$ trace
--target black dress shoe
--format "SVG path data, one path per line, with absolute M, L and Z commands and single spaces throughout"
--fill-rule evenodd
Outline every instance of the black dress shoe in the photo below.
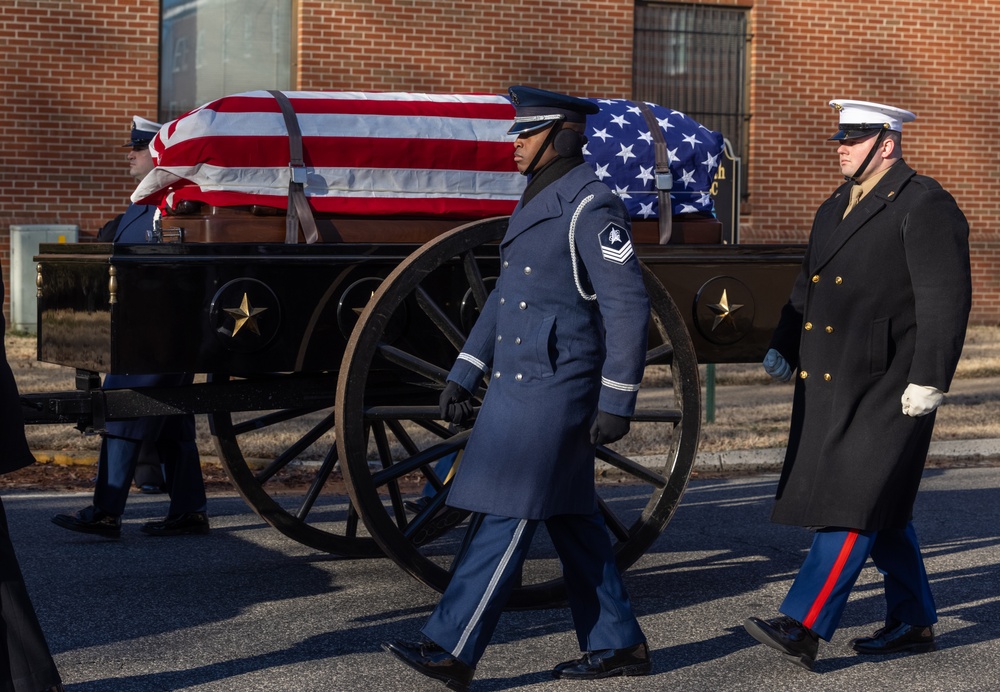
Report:
M 67 514 L 59 514 L 52 518 L 52 522 L 59 526 L 70 530 L 112 538 L 119 538 L 121 531 L 121 518 L 106 513 L 94 506 L 90 506 L 71 515 Z
M 167 518 L 162 521 L 149 522 L 143 525 L 140 530 L 149 535 L 158 536 L 170 536 L 196 534 L 207 534 L 210 530 L 207 514 L 203 512 L 190 512 Z
M 812 669 L 818 650 L 819 636 L 796 620 L 786 615 L 765 621 L 754 616 L 745 620 L 744 625 L 747 632 L 758 641 L 783 653 L 787 660 L 808 670 Z
M 876 631 L 872 636 L 853 639 L 849 644 L 857 653 L 880 655 L 902 652 L 926 653 L 937 649 L 932 626 L 916 626 L 894 621 Z
M 600 679 L 617 676 L 640 676 L 649 674 L 651 670 L 651 662 L 646 641 L 634 646 L 621 649 L 611 649 L 587 652 L 579 659 L 558 664 L 551 672 L 556 679 Z
M 436 644 L 430 641 L 418 642 L 392 641 L 383 643 L 383 649 L 391 653 L 404 663 L 424 675 L 442 682 L 450 689 L 460 692 L 466 692 L 473 678 L 475 669 L 456 658 Z

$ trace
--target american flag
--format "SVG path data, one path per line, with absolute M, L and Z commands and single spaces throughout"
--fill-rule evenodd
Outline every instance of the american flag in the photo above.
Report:
M 505 95 L 350 92 L 286 92 L 302 132 L 306 174 L 305 193 L 314 211 L 348 215 L 395 215 L 476 218 L 510 214 L 523 191 L 525 182 L 512 160 L 512 137 L 505 135 L 515 112 Z M 132 194 L 132 201 L 171 209 L 183 200 L 195 200 L 215 206 L 260 205 L 286 209 L 290 175 L 287 129 L 276 98 L 264 90 L 222 97 L 165 124 L 150 146 L 156 166 Z M 655 171 L 653 140 L 636 104 L 626 100 L 592 99 L 602 110 L 588 119 L 586 157 L 600 178 L 622 197 L 633 218 L 655 218 L 659 212 L 651 173 Z M 664 131 L 670 156 L 675 214 L 713 210 L 709 190 L 722 149 L 722 137 L 676 111 L 650 104 Z
M 513 163 L 510 138 L 505 134 L 514 114 L 508 99 L 498 95 L 340 92 L 286 92 L 302 133 L 306 175 L 305 193 L 314 211 L 353 215 L 404 215 L 473 218 L 510 214 L 524 189 L 524 182 Z M 167 123 L 152 141 L 151 149 L 156 166 L 131 196 L 134 202 L 175 208 L 181 200 L 195 200 L 215 206 L 261 205 L 286 209 L 290 173 L 287 129 L 277 100 L 265 90 L 222 97 Z
M 653 138 L 639 107 L 632 101 L 617 99 L 589 99 L 600 107 L 600 113 L 588 117 L 586 134 L 589 139 L 584 152 L 586 159 L 594 168 L 599 178 L 621 197 L 633 219 L 659 218 L 659 203 L 654 182 L 655 168 L 655 150 Z M 669 165 L 673 180 L 671 195 L 674 215 L 699 212 L 713 213 L 714 205 L 709 192 L 724 148 L 723 135 L 706 128 L 681 112 L 653 104 L 648 104 L 663 132 L 668 151 Z

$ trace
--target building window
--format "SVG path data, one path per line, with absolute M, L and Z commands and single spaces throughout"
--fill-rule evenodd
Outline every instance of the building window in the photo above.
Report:
M 654 103 L 683 112 L 705 126 L 723 134 L 743 162 L 741 188 L 745 199 L 749 148 L 748 77 L 747 58 L 749 41 L 747 9 L 701 5 L 656 2 L 652 0 L 636 0 L 634 25 L 633 84 L 633 99 Z
M 165 122 L 209 101 L 229 94 L 260 89 L 292 89 L 292 0 L 161 0 L 159 118 Z

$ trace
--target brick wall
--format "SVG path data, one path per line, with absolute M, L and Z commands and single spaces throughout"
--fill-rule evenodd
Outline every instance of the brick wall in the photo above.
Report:
M 842 180 L 833 144 L 825 140 L 836 131 L 837 116 L 827 104 L 832 98 L 851 98 L 893 104 L 917 113 L 917 121 L 904 126 L 904 159 L 919 172 L 936 178 L 954 195 L 970 221 L 974 284 L 973 322 L 996 324 L 1000 319 L 997 275 L 1000 268 L 1000 203 L 991 188 L 1000 167 L 1000 134 L 995 114 L 997 98 L 996 74 L 1000 73 L 1000 4 L 961 0 L 944 4 L 929 0 L 914 0 L 881 12 L 873 6 L 863 11 L 838 3 L 803 0 L 761 0 L 752 10 L 752 57 L 750 199 L 741 232 L 745 242 L 800 241 L 806 239 L 814 210 Z
M 632 3 L 619 0 L 551 0 L 543 5 L 527 0 L 507 0 L 500 2 L 477 0 L 349 0 L 336 2 L 301 2 L 299 81 L 305 87 L 313 89 L 405 90 L 431 92 L 473 92 L 504 93 L 511 83 L 528 83 L 543 88 L 627 98 L 631 89 Z

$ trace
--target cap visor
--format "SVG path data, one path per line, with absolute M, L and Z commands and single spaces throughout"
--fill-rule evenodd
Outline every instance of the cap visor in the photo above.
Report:
M 555 120 L 546 120 L 542 121 L 515 122 L 506 133 L 509 135 L 516 135 L 540 130 L 552 126 Z
M 828 139 L 828 141 L 839 141 L 847 139 L 865 139 L 877 135 L 880 129 L 874 129 L 856 130 L 850 129 L 844 130 L 842 129 Z

